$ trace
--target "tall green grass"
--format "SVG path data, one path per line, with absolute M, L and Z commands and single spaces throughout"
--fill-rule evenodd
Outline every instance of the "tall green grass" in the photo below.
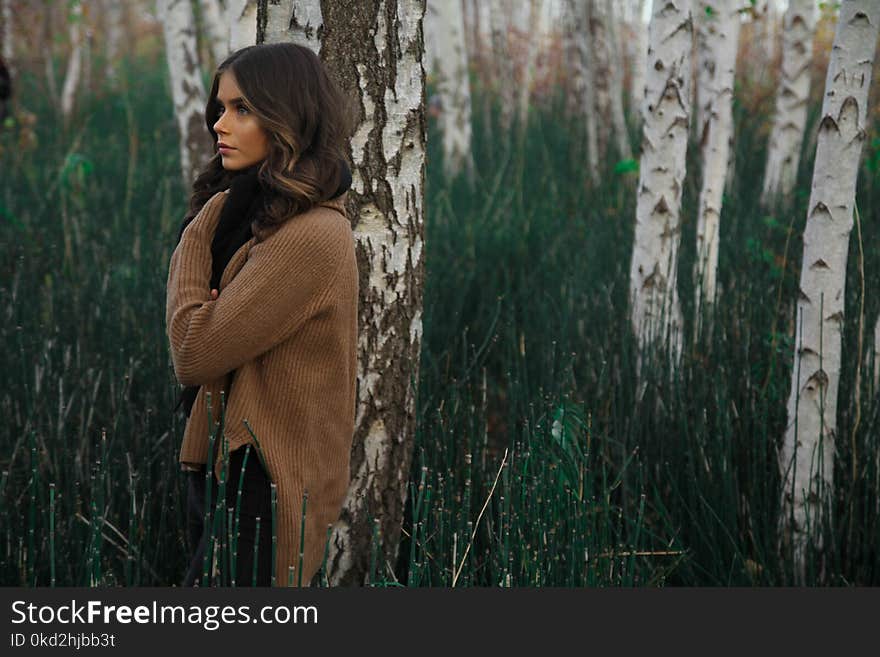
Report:
M 490 140 L 475 111 L 476 187 L 444 179 L 435 126 L 430 124 L 426 192 L 426 286 L 415 449 L 398 563 L 379 563 L 378 531 L 367 583 L 378 586 L 782 585 L 793 582 L 792 563 L 778 554 L 779 479 L 775 453 L 783 431 L 793 356 L 794 307 L 812 162 L 807 152 L 793 209 L 765 212 L 756 205 L 765 154 L 760 122 L 736 105 L 736 179 L 723 208 L 719 296 L 711 335 L 691 341 L 693 237 L 699 172 L 691 167 L 685 192 L 679 285 L 688 331 L 681 367 L 670 375 L 658 353 L 636 378 L 636 345 L 626 313 L 637 173 L 609 157 L 598 189 L 589 187 L 581 127 L 563 117 L 561 97 L 532 112 L 524 143 Z M 190 559 L 185 537 L 185 481 L 176 459 L 183 430 L 164 330 L 165 277 L 187 193 L 179 179 L 177 137 L 162 59 L 134 61 L 123 74 L 138 90 L 87 98 L 78 121 L 66 132 L 42 99 L 35 77 L 23 76 L 19 101 L 37 116 L 38 149 L 19 148 L 15 128 L 0 135 L 2 275 L 0 281 L 2 365 L 11 383 L 0 396 L 4 420 L 0 434 L 0 582 L 9 585 L 172 585 L 180 583 Z M 860 405 L 854 404 L 859 278 L 855 245 L 850 262 L 845 339 L 833 521 L 825 528 L 827 553 L 824 571 L 812 551 L 809 584 L 877 584 L 878 406 L 871 376 L 862 371 Z M 870 142 L 858 188 L 866 279 L 865 324 L 869 336 L 878 310 L 876 167 L 880 142 Z M 234 518 L 218 518 L 218 569 L 230 570 L 235 554 Z M 208 583 L 227 583 L 222 572 Z M 315 584 L 328 584 L 323 568 Z

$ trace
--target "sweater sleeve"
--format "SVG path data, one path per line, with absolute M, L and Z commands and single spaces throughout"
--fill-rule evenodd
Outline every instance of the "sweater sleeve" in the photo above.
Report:
M 222 291 L 216 300 L 211 301 L 209 288 L 212 269 L 211 241 L 222 203 L 216 200 L 220 193 L 210 200 L 185 231 L 171 258 L 167 288 L 166 323 L 175 375 L 183 385 L 199 385 L 212 381 L 261 355 L 296 332 L 315 311 L 332 287 L 342 263 L 347 240 L 353 240 L 348 222 L 328 220 L 326 214 L 298 217 L 290 220 L 268 238 L 252 247 L 242 268 Z

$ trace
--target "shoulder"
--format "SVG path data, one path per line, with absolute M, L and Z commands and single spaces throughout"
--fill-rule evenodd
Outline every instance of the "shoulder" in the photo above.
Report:
M 353 241 L 353 232 L 350 224 L 343 211 L 336 207 L 325 204 L 319 204 L 307 211 L 292 217 L 283 223 L 273 236 L 282 241 L 302 241 L 310 243 L 325 243 L 345 246 L 347 242 Z
M 228 194 L 228 190 L 224 190 L 216 193 L 207 200 L 192 219 L 184 225 L 180 235 L 180 239 L 189 236 L 202 236 L 206 234 L 213 234 L 219 218 L 220 211 L 224 204 Z
M 264 256 L 290 262 L 291 266 L 298 268 L 305 267 L 317 271 L 335 270 L 343 260 L 353 257 L 354 251 L 354 238 L 349 221 L 344 214 L 335 209 L 319 205 L 303 213 L 294 216 L 287 220 L 270 235 L 253 246 L 252 252 L 254 256 Z

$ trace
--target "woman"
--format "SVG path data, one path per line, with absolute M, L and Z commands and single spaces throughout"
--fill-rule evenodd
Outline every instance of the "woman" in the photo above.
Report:
M 351 177 L 343 158 L 350 123 L 343 99 L 311 49 L 286 43 L 247 47 L 232 54 L 217 69 L 205 113 L 206 125 L 218 149 L 196 180 L 168 273 L 166 323 L 175 375 L 187 388 L 181 397 L 188 415 L 179 461 L 188 473 L 188 521 L 191 544 L 197 543 L 184 586 L 202 583 L 203 566 L 212 563 L 212 525 L 203 526 L 207 481 L 211 487 L 208 514 L 212 513 L 225 464 L 218 432 L 211 458 L 211 476 L 204 475 L 209 459 L 209 433 L 216 432 L 221 414 L 221 391 L 225 396 L 223 432 L 229 444 L 225 505 L 235 510 L 239 484 L 242 490 L 239 510 L 236 569 L 226 566 L 236 585 L 270 584 L 274 556 L 275 585 L 308 584 L 321 565 L 329 527 L 338 517 L 349 482 L 349 460 L 355 412 L 358 278 L 353 236 L 343 207 Z M 277 547 L 273 554 L 270 482 L 277 490 L 276 525 Z M 207 398 L 210 393 L 213 430 L 209 426 Z M 300 535 L 305 502 L 305 533 Z M 223 565 L 220 552 L 213 557 Z

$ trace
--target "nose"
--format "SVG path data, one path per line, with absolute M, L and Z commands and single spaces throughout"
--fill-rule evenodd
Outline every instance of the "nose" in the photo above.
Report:
M 223 120 L 225 114 L 224 112 L 215 122 L 213 128 L 216 133 L 227 133 L 224 127 Z

